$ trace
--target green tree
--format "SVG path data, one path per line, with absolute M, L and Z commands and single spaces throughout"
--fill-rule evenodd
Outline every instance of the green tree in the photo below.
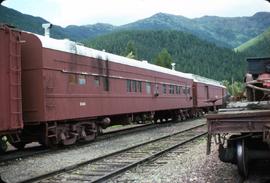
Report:
M 171 69 L 171 65 L 173 61 L 171 56 L 167 50 L 166 48 L 163 48 L 160 53 L 159 53 L 154 61 L 154 64 L 167 68 Z
M 125 56 L 129 58 L 136 59 L 137 59 L 137 52 L 135 48 L 134 44 L 130 39 L 127 44 L 126 49 L 124 55 Z
M 222 83 L 227 89 L 227 90 L 230 94 L 231 95 L 235 97 L 237 97 L 243 95 L 243 94 L 245 90 L 245 88 L 244 83 L 236 81 L 234 81 L 231 83 L 227 80 L 223 80 Z
M 221 48 L 211 43 L 201 40 L 194 36 L 189 34 L 177 31 L 160 31 L 162 30 L 154 31 L 150 30 L 146 31 L 136 31 L 132 31 L 114 32 L 114 33 L 102 36 L 85 43 L 88 46 L 99 50 L 104 49 L 108 52 L 124 56 L 129 54 L 124 52 L 127 50 L 127 44 L 130 40 L 130 45 L 136 46 L 136 59 L 141 60 L 147 60 L 151 63 L 164 66 L 162 59 L 157 59 L 157 57 L 163 48 L 166 48 L 171 56 L 172 60 L 176 63 L 176 70 L 178 71 L 191 73 L 218 80 L 227 80 L 231 82 L 231 78 L 233 77 L 235 81 L 241 81 L 243 80 L 247 65 L 246 60 L 247 55 L 244 53 L 236 53 L 232 50 L 227 48 Z M 170 63 L 167 68 L 171 68 Z

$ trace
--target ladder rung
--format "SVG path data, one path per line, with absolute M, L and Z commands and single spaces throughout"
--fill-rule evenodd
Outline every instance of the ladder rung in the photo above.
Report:
M 12 97 L 12 100 L 22 100 L 22 98 L 14 97 Z
M 22 56 L 18 54 L 16 54 L 10 53 L 10 56 L 13 57 L 17 57 L 18 58 Z
M 20 72 L 22 70 L 20 69 L 10 68 L 11 71 Z
M 17 114 L 15 115 L 19 114 L 22 114 L 22 112 L 11 112 L 11 114 Z
M 12 86 L 21 86 L 21 84 L 19 83 L 11 83 Z

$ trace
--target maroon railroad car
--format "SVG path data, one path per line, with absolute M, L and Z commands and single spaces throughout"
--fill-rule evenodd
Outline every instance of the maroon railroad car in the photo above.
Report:
M 1 103 L 0 108 L 0 144 L 3 145 L 2 141 L 3 136 L 9 134 L 15 134 L 23 128 L 21 98 L 21 47 L 20 32 L 16 30 L 3 25 L 1 25 L 0 28 L 0 99 Z M 15 142 L 17 140 L 16 136 L 13 136 Z
M 222 106 L 224 103 L 224 98 L 226 94 L 226 87 L 220 84 L 220 82 L 197 75 L 192 75 L 194 83 L 193 83 L 194 103 L 194 107 L 197 108 L 202 108 L 206 112 L 210 110 L 213 110 L 213 103 L 217 108 Z
M 84 47 L 69 40 L 57 40 L 46 37 L 23 32 L 22 39 L 26 41 L 22 46 L 22 78 L 23 86 L 22 90 L 23 98 L 23 117 L 26 127 L 22 137 L 25 142 L 32 141 L 33 136 L 29 137 L 25 134 L 31 134 L 41 131 L 36 136 L 41 143 L 48 144 L 51 139 L 55 143 L 61 142 L 65 144 L 73 143 L 77 139 L 83 138 L 87 140 L 93 139 L 97 130 L 97 125 L 103 125 L 111 120 L 113 122 L 117 120 L 129 118 L 134 121 L 139 120 L 143 121 L 145 116 L 154 116 L 155 120 L 161 120 L 170 116 L 175 116 L 180 115 L 184 112 L 190 112 L 193 106 L 192 93 L 191 89 L 193 81 L 188 74 L 182 73 L 143 62 Z

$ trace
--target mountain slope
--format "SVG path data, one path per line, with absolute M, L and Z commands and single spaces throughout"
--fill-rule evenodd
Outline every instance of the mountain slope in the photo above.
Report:
M 190 19 L 180 16 L 173 15 L 161 13 L 152 16 L 146 19 L 140 20 L 136 22 L 122 26 L 121 29 L 154 30 L 177 30 L 191 33 L 202 39 L 216 43 L 218 45 L 222 45 L 227 46 L 233 48 L 239 45 L 256 36 L 266 30 L 270 25 L 270 12 L 261 12 L 257 13 L 251 17 L 238 17 L 230 18 L 211 16 L 205 16 L 200 18 Z
M 191 33 L 196 36 L 200 38 L 216 44 L 220 46 L 230 47 L 229 43 L 219 41 L 219 40 L 211 36 L 211 34 L 206 32 L 202 29 L 201 30 L 201 26 L 191 19 L 185 18 L 187 17 L 173 15 L 162 13 L 158 13 L 148 18 L 124 25 L 119 28 L 121 30 L 175 30 L 183 32 Z
M 78 26 L 72 25 L 68 26 L 65 28 L 55 25 L 54 24 L 51 30 L 51 36 L 54 38 L 68 38 L 72 40 L 77 40 L 77 41 L 85 39 L 90 38 L 103 34 L 110 32 L 114 29 L 114 26 L 107 24 L 96 24 L 92 25 Z M 36 17 L 20 13 L 21 12 L 0 5 L 0 22 L 10 24 L 20 29 L 42 35 L 44 31 L 41 25 L 44 23 L 48 23 L 48 21 L 40 17 Z
M 199 18 L 191 19 L 181 16 L 172 15 L 163 13 L 159 13 L 145 19 L 121 26 L 114 26 L 107 24 L 99 24 L 78 26 L 74 25 L 68 26 L 65 28 L 55 25 L 52 29 L 52 37 L 57 38 L 67 38 L 78 41 L 85 39 L 93 38 L 97 36 L 107 34 L 113 32 L 127 30 L 175 30 L 190 33 L 200 38 L 216 44 L 220 46 L 234 48 L 265 31 L 270 25 L 270 12 L 260 12 L 251 17 L 241 17 L 229 18 L 210 16 L 206 16 Z M 46 20 L 41 18 L 23 14 L 15 10 L 0 5 L 0 22 L 12 24 L 17 27 L 24 30 L 40 34 L 44 34 L 41 25 L 42 23 L 49 22 Z
M 97 36 L 105 34 L 112 32 L 115 28 L 115 27 L 109 24 L 108 24 L 96 23 L 98 24 L 82 26 L 71 25 L 64 28 L 64 31 L 66 31 L 69 37 L 75 40 L 82 40 L 96 37 Z
M 229 44 L 233 47 L 235 47 L 239 45 L 260 34 L 270 27 L 270 13 L 268 12 L 260 12 L 250 17 L 242 17 L 226 18 L 210 16 L 207 16 L 197 19 L 194 20 L 198 22 L 198 24 L 202 26 L 204 30 L 210 34 L 215 38 L 219 37 L 218 38 L 218 40 L 224 42 L 229 42 Z
M 85 43 L 87 46 L 102 50 L 104 49 L 108 52 L 116 54 L 124 55 L 128 43 L 132 42 L 137 54 L 139 60 L 147 60 L 152 63 L 158 53 L 165 47 L 171 55 L 176 65 L 176 70 L 198 74 L 207 77 L 219 80 L 225 80 L 223 79 L 231 80 L 233 76 L 234 80 L 242 80 L 245 68 L 245 55 L 240 53 L 236 53 L 230 49 L 218 47 L 211 43 L 199 39 L 193 35 L 177 31 L 166 31 L 162 30 L 156 31 L 138 31 L 127 31 L 112 33 L 108 35 L 99 36 L 93 40 L 90 40 Z
M 268 30 L 256 37 L 248 41 L 236 48 L 235 47 L 235 51 L 241 52 L 246 54 L 252 57 L 270 57 L 270 27 Z

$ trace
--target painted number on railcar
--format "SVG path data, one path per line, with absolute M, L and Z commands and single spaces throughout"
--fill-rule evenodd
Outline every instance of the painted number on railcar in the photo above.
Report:
M 86 102 L 80 102 L 80 106 L 86 106 Z

